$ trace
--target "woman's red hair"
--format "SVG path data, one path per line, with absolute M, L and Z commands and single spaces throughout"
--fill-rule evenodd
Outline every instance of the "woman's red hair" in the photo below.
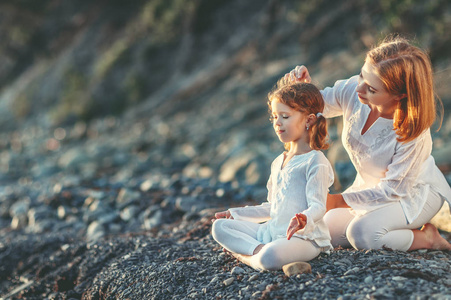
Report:
M 407 142 L 416 138 L 424 131 L 431 127 L 435 120 L 437 115 L 431 63 L 429 56 L 422 50 L 412 45 L 405 39 L 398 37 L 389 37 L 378 46 L 367 53 L 366 61 L 374 66 L 388 93 L 403 96 L 399 103 L 394 116 L 394 128 L 398 136 L 398 141 Z M 437 99 L 439 105 L 443 108 L 441 101 Z

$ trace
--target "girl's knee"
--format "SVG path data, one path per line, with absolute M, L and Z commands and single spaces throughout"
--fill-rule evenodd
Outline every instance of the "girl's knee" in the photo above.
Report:
M 255 267 L 259 269 L 266 270 L 277 270 L 282 268 L 282 264 L 279 258 L 279 254 L 276 250 L 275 252 L 273 247 L 266 248 L 264 246 L 263 248 L 259 253 L 254 256 Z
M 221 238 L 224 237 L 224 232 L 225 232 L 224 228 L 225 224 L 227 221 L 227 219 L 218 219 L 214 221 L 212 225 L 212 235 L 215 240 L 219 242 L 223 239 Z

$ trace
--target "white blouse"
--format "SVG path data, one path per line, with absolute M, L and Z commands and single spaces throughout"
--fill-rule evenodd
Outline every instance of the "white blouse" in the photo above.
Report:
M 286 232 L 291 219 L 298 213 L 304 213 L 307 217 L 307 223 L 305 227 L 297 232 L 293 236 L 313 241 L 320 247 L 324 247 L 322 251 L 328 251 L 332 249 L 328 228 L 323 219 L 326 209 L 325 203 L 328 191 L 333 182 L 333 170 L 328 160 L 321 151 L 313 150 L 305 154 L 293 156 L 282 169 L 285 154 L 283 153 L 274 160 L 271 166 L 271 174 L 267 184 L 268 192 L 267 202 L 257 206 L 249 206 L 229 209 L 233 218 L 237 220 L 244 220 L 258 223 L 265 222 L 258 228 L 257 238 L 261 243 L 266 244 L 277 239 L 287 237 Z
M 410 223 L 416 219 L 422 210 L 430 190 L 434 191 L 449 202 L 451 201 L 451 189 L 443 175 L 437 167 L 431 154 L 432 148 L 432 140 L 429 128 L 418 137 L 410 142 L 404 143 L 397 141 L 392 119 L 379 118 L 362 136 L 361 132 L 370 112 L 370 107 L 360 102 L 355 90 L 358 83 L 358 75 L 346 80 L 337 81 L 333 87 L 329 87 L 321 91 L 326 104 L 324 112 L 325 117 L 329 118 L 342 115 L 344 122 L 342 137 L 342 142 L 357 172 L 354 183 L 342 194 L 346 203 L 354 210 L 356 214 L 361 215 L 394 202 L 400 202 L 407 220 Z

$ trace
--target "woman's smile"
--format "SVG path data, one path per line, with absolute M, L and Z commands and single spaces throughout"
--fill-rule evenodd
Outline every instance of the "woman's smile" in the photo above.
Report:
M 360 100 L 362 100 L 366 101 L 367 99 L 361 96 L 363 95 L 361 93 L 357 93 Z

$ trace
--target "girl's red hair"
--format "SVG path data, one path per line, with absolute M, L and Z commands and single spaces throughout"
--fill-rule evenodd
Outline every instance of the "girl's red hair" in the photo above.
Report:
M 317 113 L 322 112 L 324 108 L 324 101 L 320 92 L 315 85 L 308 83 L 296 83 L 292 84 L 288 83 L 282 78 L 268 95 L 268 105 L 270 114 L 272 114 L 271 109 L 271 101 L 278 101 L 300 112 L 308 115 L 312 114 L 317 115 Z M 321 116 L 313 123 L 309 129 L 309 144 L 311 149 L 318 150 L 324 150 L 328 148 L 327 137 L 328 139 L 327 123 L 326 119 Z M 287 142 L 284 147 L 289 151 L 289 145 Z

